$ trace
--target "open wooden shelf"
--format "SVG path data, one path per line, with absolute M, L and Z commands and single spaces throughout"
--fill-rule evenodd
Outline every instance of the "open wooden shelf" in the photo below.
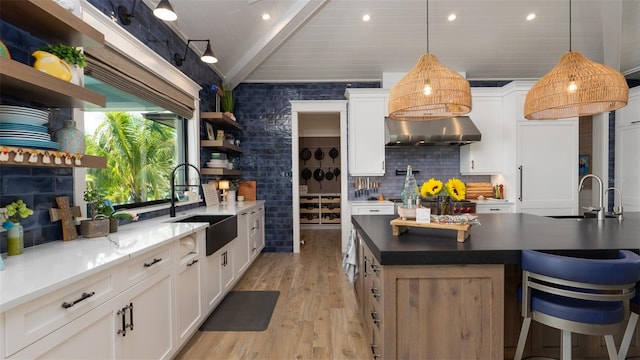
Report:
M 200 118 L 221 128 L 231 130 L 242 130 L 242 126 L 238 122 L 231 119 L 221 112 L 200 112 Z
M 201 140 L 201 147 L 211 148 L 222 151 L 227 152 L 231 152 L 242 153 L 242 149 L 239 147 L 227 141 L 215 140 Z
M 103 107 L 107 104 L 104 96 L 71 83 L 57 78 L 16 61 L 0 57 L 0 79 L 2 95 L 10 95 L 15 97 L 26 98 L 48 107 L 75 108 L 82 108 L 88 103 L 94 104 Z M 13 3 L 19 1 L 10 1 L 7 3 Z M 2 2 L 3 5 L 8 2 Z
M 61 43 L 72 46 L 95 47 L 102 47 L 105 43 L 104 35 L 100 32 L 70 12 L 60 6 L 53 1 L 33 0 L 0 1 L 0 18 L 19 27 L 24 30 L 38 37 L 53 43 Z
M 237 176 L 241 176 L 242 174 L 242 170 L 233 169 L 215 168 L 201 168 L 200 172 L 204 175 L 218 175 Z

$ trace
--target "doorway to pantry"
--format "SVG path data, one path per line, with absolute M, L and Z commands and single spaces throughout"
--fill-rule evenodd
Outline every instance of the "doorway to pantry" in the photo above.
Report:
M 347 129 L 347 102 L 343 100 L 333 100 L 329 101 L 291 101 L 292 117 L 292 203 L 293 225 L 293 245 L 294 253 L 300 253 L 301 240 L 300 231 L 301 227 L 313 229 L 341 229 L 343 234 L 343 250 L 345 246 L 344 223 L 348 218 L 340 211 L 347 208 L 347 157 Z

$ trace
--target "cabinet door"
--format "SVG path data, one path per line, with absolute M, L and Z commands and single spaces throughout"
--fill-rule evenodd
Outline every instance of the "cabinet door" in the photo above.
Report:
M 256 208 L 255 213 L 252 213 L 251 218 L 250 239 L 249 243 L 251 255 L 251 260 L 255 259 L 265 246 L 264 221 L 264 207 L 260 207 Z
M 615 179 L 616 187 L 621 190 L 624 211 L 640 211 L 640 159 L 637 154 L 640 154 L 640 124 L 622 127 L 616 129 L 616 153 L 615 158 L 616 170 Z M 616 196 L 616 205 L 618 200 Z
M 207 313 L 218 304 L 222 297 L 221 264 L 221 259 L 220 250 L 215 253 L 205 257 L 206 270 L 203 273 L 201 278 L 205 304 L 205 313 Z
M 172 283 L 171 270 L 169 267 L 128 290 L 115 299 L 120 299 L 118 306 L 124 307 L 133 305 L 133 308 L 125 309 L 125 321 L 131 326 L 124 336 L 120 338 L 124 345 L 123 354 L 123 359 L 162 359 L 169 358 L 173 350 L 175 343 L 172 316 Z
M 500 95 L 484 94 L 478 94 L 477 91 L 473 95 L 473 109 L 469 115 L 474 124 L 477 126 L 482 136 L 481 141 L 460 147 L 460 171 L 462 175 L 471 174 L 476 174 L 489 175 L 498 174 L 503 171 L 502 162 L 502 149 L 503 145 L 502 136 L 502 101 Z
M 381 96 L 366 98 L 368 97 L 356 97 L 350 96 L 349 104 L 348 125 L 348 152 L 349 174 L 352 176 L 383 176 L 385 173 L 385 127 L 384 123 L 385 119 L 387 104 L 387 97 Z
M 122 355 L 122 343 L 117 332 L 121 327 L 121 321 L 113 301 L 110 301 L 101 305 L 18 352 L 7 359 L 38 359 L 42 358 L 55 359 L 119 359 Z
M 200 254 L 195 254 L 195 256 L 186 256 L 181 259 L 178 269 L 176 285 L 177 319 L 178 338 L 181 343 L 187 339 L 197 327 L 202 316 L 201 295 L 201 272 L 202 264 Z
M 517 212 L 529 213 L 539 215 L 574 215 L 578 213 L 578 124 L 577 120 L 557 120 L 553 121 L 536 121 L 518 122 L 517 127 L 517 137 L 518 183 L 516 204 Z
M 235 260 L 234 257 L 234 250 L 233 246 L 237 239 L 226 245 L 217 252 L 219 254 L 221 278 L 222 284 L 222 290 L 225 295 L 227 291 L 233 286 L 235 278 L 234 265 Z
M 245 272 L 250 263 L 250 257 L 251 213 L 256 211 L 257 208 L 252 208 L 244 211 L 238 215 L 238 220 L 237 224 L 238 228 L 238 237 L 231 243 L 234 243 L 234 252 L 233 250 L 234 257 L 233 268 L 236 275 L 239 276 Z

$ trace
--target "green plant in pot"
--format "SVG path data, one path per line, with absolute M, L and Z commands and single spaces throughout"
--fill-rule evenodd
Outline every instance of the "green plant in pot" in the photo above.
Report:
M 79 48 L 62 44 L 54 44 L 52 45 L 45 45 L 39 48 L 41 50 L 50 53 L 62 60 L 72 67 L 76 67 L 75 71 L 72 71 L 72 77 L 71 82 L 80 85 L 82 81 L 83 70 L 88 64 L 86 56 Z
M 97 218 L 105 218 L 109 220 L 109 232 L 113 233 L 117 232 L 120 218 L 121 219 L 133 221 L 137 221 L 139 217 L 135 213 L 125 210 L 116 210 L 109 199 L 104 199 L 102 208 L 101 213 L 97 215 Z
M 223 92 L 221 101 L 221 105 L 223 112 L 233 113 L 235 104 L 232 90 L 224 90 Z
M 82 236 L 89 238 L 109 235 L 109 219 L 102 215 L 105 207 L 104 198 L 101 192 L 96 189 L 87 189 L 84 193 L 84 199 L 87 203 L 89 214 L 91 218 L 87 220 L 82 220 L 80 226 Z

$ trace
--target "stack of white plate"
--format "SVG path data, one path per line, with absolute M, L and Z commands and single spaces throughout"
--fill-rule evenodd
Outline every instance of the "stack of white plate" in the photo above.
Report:
M 47 149 L 59 149 L 59 144 L 52 141 L 47 127 L 42 125 L 47 124 L 49 115 L 47 111 L 18 106 L 0 105 L 0 145 L 25 147 Z
M 210 160 L 207 162 L 207 166 L 211 168 L 228 168 L 228 160 L 224 159 L 226 160 Z

